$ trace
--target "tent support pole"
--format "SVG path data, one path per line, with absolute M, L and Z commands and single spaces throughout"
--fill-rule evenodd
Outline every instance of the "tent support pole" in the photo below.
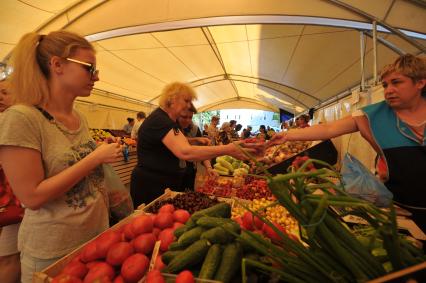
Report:
M 360 58 L 361 76 L 361 84 L 360 88 L 361 92 L 364 91 L 365 85 L 364 67 L 364 55 L 365 51 L 364 42 L 364 32 L 362 31 L 360 31 Z
M 373 21 L 373 82 L 374 86 L 377 85 L 378 80 L 377 79 L 377 22 L 375 21 Z

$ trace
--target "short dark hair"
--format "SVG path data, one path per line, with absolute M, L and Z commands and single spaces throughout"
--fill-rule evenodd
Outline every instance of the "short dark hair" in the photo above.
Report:
M 130 124 L 132 121 L 134 121 L 134 118 L 132 118 L 128 117 L 127 120 Z
M 143 119 L 147 117 L 146 116 L 145 112 L 142 111 L 137 113 L 137 118 Z
M 241 124 L 237 124 L 235 130 L 236 132 L 237 130 L 237 132 L 241 130 L 242 126 Z
M 229 122 L 231 126 L 234 125 L 236 125 L 237 121 L 235 120 L 230 120 Z

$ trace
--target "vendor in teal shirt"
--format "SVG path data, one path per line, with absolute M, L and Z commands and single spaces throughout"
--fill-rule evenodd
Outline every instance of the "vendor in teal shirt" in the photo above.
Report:
M 353 115 L 331 123 L 317 125 L 309 128 L 292 130 L 276 134 L 271 140 L 270 145 L 277 144 L 290 140 L 323 140 L 358 131 L 370 144 L 385 162 L 387 169 L 385 180 L 385 185 L 394 194 L 394 202 L 413 213 L 412 218 L 421 229 L 426 232 L 426 166 L 426 147 L 425 143 L 426 123 L 426 59 L 407 54 L 400 57 L 392 64 L 385 67 L 381 74 L 381 79 L 384 90 L 384 101 L 367 106 L 353 113 Z

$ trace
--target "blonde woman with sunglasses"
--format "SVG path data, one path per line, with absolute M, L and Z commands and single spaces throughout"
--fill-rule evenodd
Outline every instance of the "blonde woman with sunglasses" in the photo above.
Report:
M 43 35 L 32 33 L 24 35 L 14 50 L 11 60 L 13 71 L 10 81 L 14 101 L 14 105 L 5 111 L 0 120 L 2 127 L 0 134 L 0 160 L 13 191 L 27 209 L 18 234 L 18 247 L 21 253 L 21 282 L 32 282 L 33 272 L 40 271 L 79 246 L 108 228 L 108 205 L 103 180 L 102 163 L 114 162 L 122 158 L 121 147 L 117 144 L 97 146 L 89 134 L 87 120 L 72 107 L 76 98 L 89 96 L 95 84 L 99 79 L 94 48 L 89 42 L 80 36 L 66 31 L 58 31 Z

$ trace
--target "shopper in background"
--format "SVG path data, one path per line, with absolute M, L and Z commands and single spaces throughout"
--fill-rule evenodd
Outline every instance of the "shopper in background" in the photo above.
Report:
M 193 145 L 209 145 L 211 141 L 207 138 L 203 138 L 200 131 L 198 125 L 194 124 L 192 120 L 193 114 L 197 113 L 196 109 L 192 104 L 190 109 L 182 112 L 178 118 L 178 123 L 183 133 L 187 138 L 189 143 Z M 181 186 L 179 191 L 194 190 L 194 187 L 197 170 L 197 163 L 189 161 L 186 161 L 186 169 L 183 178 Z M 203 160 L 202 163 L 206 170 L 208 176 L 215 177 L 219 175 L 212 168 L 210 160 Z
M 132 173 L 131 180 L 131 193 L 135 208 L 143 203 L 148 203 L 164 193 L 164 189 L 168 188 L 175 189 L 180 186 L 185 170 L 187 160 L 196 161 L 201 161 L 209 159 L 222 155 L 230 155 L 243 160 L 246 156 L 241 152 L 237 146 L 233 144 L 218 146 L 191 146 L 180 130 L 176 121 L 180 114 L 191 107 L 191 103 L 196 97 L 194 90 L 189 85 L 179 82 L 175 82 L 165 86 L 160 97 L 159 102 L 160 107 L 153 111 L 146 119 L 139 130 L 137 150 L 138 158 L 138 163 Z M 251 148 L 250 152 L 255 152 Z
M 3 283 L 15 283 L 20 281 L 20 256 L 17 245 L 17 240 L 20 223 L 0 227 L 0 277 Z M 8 202 L 6 203 L 0 202 L 0 217 L 3 212 L 1 205 L 7 206 L 12 202 L 18 206 L 20 203 L 13 194 L 0 162 L 0 196 L 3 200 L 7 196 Z M 12 104 L 12 97 L 8 90 L 6 81 L 2 80 L 0 83 L 0 114 Z M 20 215 L 20 219 L 22 219 L 23 213 L 23 208 L 22 211 L 22 215 Z
M 144 121 L 146 117 L 146 114 L 143 112 L 138 112 L 136 117 L 137 119 L 137 120 L 134 124 L 131 131 L 131 138 L 133 139 L 137 139 L 138 131 L 141 125 Z
M 224 145 L 229 144 L 232 140 L 232 128 L 230 123 L 228 122 L 224 122 L 221 127 L 219 131 L 219 143 Z
M 135 123 L 134 118 L 132 118 L 128 117 L 127 119 L 128 123 L 123 126 L 123 130 L 124 130 L 126 134 L 130 135 L 132 131 L 132 129 Z
M 40 271 L 108 228 L 109 215 L 101 163 L 115 162 L 123 158 L 120 144 L 103 144 L 96 148 L 96 144 L 89 134 L 87 122 L 83 116 L 72 107 L 77 97 L 89 97 L 95 82 L 99 81 L 94 47 L 81 36 L 65 31 L 58 31 L 43 35 L 30 33 L 23 36 L 15 48 L 11 59 L 13 71 L 10 82 L 15 104 L 6 110 L 0 118 L 0 161 L 13 191 L 26 208 L 25 214 L 19 230 L 18 247 L 21 253 L 21 282 L 32 282 L 33 272 Z
M 310 127 L 309 123 L 308 125 L 310 119 L 309 115 L 302 115 L 297 118 L 296 119 L 296 124 L 297 128 L 301 128 Z
M 259 130 L 259 132 L 256 136 L 256 137 L 261 139 L 268 140 L 269 138 L 268 134 L 267 133 L 265 125 L 260 125 Z
M 393 194 L 395 203 L 412 212 L 414 221 L 426 232 L 426 195 L 424 191 L 426 187 L 426 178 L 423 177 L 426 171 L 426 146 L 425 142 L 426 124 L 426 59 L 407 54 L 400 57 L 392 64 L 385 67 L 380 75 L 384 91 L 384 101 L 366 106 L 355 112 L 350 116 L 334 122 L 313 126 L 308 128 L 278 133 L 272 139 L 269 145 L 279 144 L 285 141 L 304 140 L 323 140 L 358 131 L 384 160 L 387 166 L 387 176 L 385 184 Z
M 244 139 L 250 138 L 252 134 L 251 132 L 252 128 L 249 124 L 246 129 L 245 128 L 241 134 L 241 138 Z
M 204 124 L 203 129 L 202 135 L 206 137 L 208 136 L 208 129 L 209 125 L 208 124 Z
M 242 128 L 242 125 L 241 124 L 237 124 L 235 128 L 232 133 L 232 136 L 233 140 L 238 140 L 240 137 L 239 132 Z
M 218 144 L 219 140 L 219 132 L 218 125 L 220 120 L 219 116 L 213 116 L 211 119 L 210 125 L 208 126 L 207 133 L 208 136 L 211 140 L 213 145 L 214 145 Z

